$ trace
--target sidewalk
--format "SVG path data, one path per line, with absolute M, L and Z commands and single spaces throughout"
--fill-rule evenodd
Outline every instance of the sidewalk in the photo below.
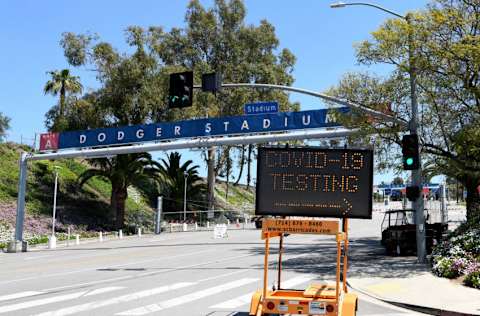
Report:
M 458 281 L 437 277 L 431 273 L 429 265 L 416 264 L 416 257 L 391 257 L 383 255 L 383 250 L 378 244 L 378 240 L 361 239 L 353 240 L 351 249 L 348 280 L 349 285 L 354 291 L 358 291 L 389 303 L 408 308 L 421 312 L 433 315 L 480 315 L 480 290 L 466 287 Z M 366 243 L 370 244 L 369 247 L 364 247 Z

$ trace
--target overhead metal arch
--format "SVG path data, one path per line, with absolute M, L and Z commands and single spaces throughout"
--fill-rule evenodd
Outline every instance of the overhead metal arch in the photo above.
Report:
M 326 101 L 356 109 L 362 112 L 384 120 L 397 123 L 403 127 L 408 129 L 408 122 L 404 120 L 367 107 L 357 103 L 335 97 L 331 96 L 318 92 L 310 90 L 304 89 L 288 86 L 271 84 L 251 83 L 230 83 L 226 84 L 222 84 L 221 87 L 224 88 L 234 88 L 243 87 L 261 89 L 259 88 L 275 89 L 294 92 L 302 94 L 308 95 L 322 99 Z M 194 88 L 200 89 L 202 86 L 194 86 Z
M 133 153 L 159 151 L 228 145 L 263 143 L 293 140 L 346 137 L 357 131 L 344 128 L 333 128 L 331 129 L 303 130 L 291 132 L 250 135 L 214 137 L 159 142 L 103 148 L 89 149 L 75 149 L 49 153 L 22 153 L 20 160 L 20 170 L 18 190 L 15 238 L 12 242 L 17 243 L 23 241 L 23 234 L 26 186 L 28 161 L 45 160 L 51 160 L 76 157 L 85 158 L 102 157 Z

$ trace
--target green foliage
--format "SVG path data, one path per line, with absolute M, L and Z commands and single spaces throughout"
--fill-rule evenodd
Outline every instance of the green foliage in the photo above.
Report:
M 103 227 L 108 228 L 108 205 L 111 193 L 111 186 L 109 182 L 99 178 L 93 178 L 89 180 L 80 188 L 77 182 L 78 176 L 86 171 L 89 166 L 84 162 L 73 159 L 54 161 L 36 161 L 29 163 L 29 169 L 27 183 L 26 209 L 29 214 L 51 216 L 53 196 L 54 174 L 54 166 L 59 166 L 59 191 L 57 202 L 58 207 L 57 212 L 64 223 L 82 224 L 86 225 L 85 229 Z M 11 203 L 17 199 L 18 172 L 19 173 L 18 161 L 21 151 L 28 149 L 12 143 L 0 144 L 0 192 L 0 202 Z M 143 209 L 150 210 L 143 202 L 137 203 L 131 199 L 127 199 L 127 214 L 131 211 Z
M 372 40 L 364 41 L 357 46 L 357 60 L 363 65 L 386 64 L 393 66 L 393 71 L 384 78 L 366 73 L 347 74 L 336 87 L 332 88 L 329 93 L 374 109 L 382 111 L 406 122 L 410 121 L 410 91 L 409 80 L 411 75 L 415 74 L 417 91 L 420 108 L 420 126 L 419 131 L 423 157 L 430 166 L 426 177 L 440 172 L 461 181 L 467 189 L 467 216 L 470 221 L 480 215 L 480 198 L 477 188 L 480 183 L 480 167 L 478 156 L 480 145 L 478 136 L 480 132 L 480 81 L 478 76 L 480 69 L 480 32 L 478 6 L 478 1 L 444 0 L 435 0 L 426 9 L 413 13 L 408 13 L 406 19 L 389 19 L 377 30 L 372 33 Z M 380 136 L 376 141 L 380 169 L 400 166 L 398 148 L 395 144 L 400 144 L 399 125 L 379 121 L 358 113 L 344 120 L 347 126 L 360 127 L 361 131 L 358 137 L 365 142 L 369 142 L 371 132 Z
M 464 280 L 464 284 L 467 286 L 475 288 L 480 289 L 480 271 L 476 271 L 466 275 L 466 276 Z
M 92 179 L 102 179 L 111 183 L 111 191 L 110 202 L 111 210 L 109 217 L 115 220 L 115 227 L 118 229 L 123 227 L 125 218 L 125 211 L 128 195 L 128 187 L 136 182 L 145 181 L 150 179 L 154 180 L 158 180 L 158 164 L 152 160 L 151 155 L 147 153 L 141 153 L 137 154 L 120 155 L 109 158 L 90 159 L 90 163 L 94 167 L 82 172 L 78 177 L 78 182 L 81 186 Z
M 460 275 L 458 270 L 457 270 L 453 268 L 454 260 L 453 258 L 443 257 L 442 256 L 435 264 L 433 268 L 433 272 L 438 276 L 452 279 L 457 277 Z
M 434 248 L 432 254 L 432 271 L 437 275 L 441 277 L 452 278 L 456 278 L 465 274 L 465 278 L 464 285 L 475 287 L 477 278 L 476 272 L 480 271 L 480 229 L 477 222 L 477 227 L 475 228 L 462 225 L 449 235 L 447 239 Z
M 1 112 L 0 113 L 0 142 L 2 142 L 5 137 L 6 133 L 6 132 L 10 127 L 10 118 L 6 116 Z
M 159 195 L 161 195 L 165 198 L 164 207 L 165 212 L 178 211 L 183 210 L 183 203 L 185 188 L 185 175 L 187 175 L 187 188 L 187 208 L 189 211 L 196 210 L 205 210 L 205 195 L 206 187 L 202 180 L 198 175 L 198 165 L 193 165 L 192 160 L 188 160 L 181 164 L 181 155 L 177 152 L 172 152 L 165 158 L 161 160 L 159 173 L 162 180 Z
M 214 71 L 221 73 L 224 82 L 253 82 L 292 85 L 295 56 L 287 49 L 280 49 L 273 25 L 263 19 L 258 26 L 245 25 L 246 8 L 241 0 L 217 0 L 211 9 L 206 9 L 196 0 L 192 0 L 188 5 L 185 17 L 186 23 L 185 28 L 174 28 L 166 33 L 161 27 L 153 26 L 146 29 L 138 26 L 130 26 L 125 31 L 125 39 L 132 53 L 126 54 L 118 52 L 111 44 L 101 41 L 97 35 L 64 33 L 60 42 L 67 60 L 71 66 L 86 66 L 95 70 L 101 87 L 95 91 L 84 95 L 81 99 L 65 98 L 60 103 L 60 111 L 54 107 L 45 115 L 48 128 L 67 130 L 96 128 L 170 121 L 178 119 L 195 118 L 206 116 L 220 116 L 240 114 L 244 103 L 260 99 L 267 100 L 278 99 L 282 110 L 298 110 L 299 104 L 290 104 L 287 93 L 268 90 L 233 89 L 220 92 L 216 97 L 209 93 L 195 92 L 193 108 L 188 111 L 167 109 L 167 93 L 170 73 L 187 69 L 193 70 L 195 74 L 194 83 L 199 84 L 202 73 Z M 127 179 L 135 175 L 128 175 L 127 166 L 113 161 L 114 170 L 106 165 L 84 174 L 90 178 L 95 175 L 109 179 L 113 186 L 111 202 L 120 212 L 126 196 Z M 229 149 L 221 152 L 215 168 L 214 177 L 226 162 L 231 162 Z M 112 173 L 124 175 L 124 180 L 112 181 Z M 100 171 L 110 169 L 109 176 Z M 57 111 L 61 113 L 59 121 L 56 115 Z M 216 161 L 213 155 L 210 160 Z
M 67 123 L 64 117 L 65 117 L 66 98 L 68 93 L 72 94 L 81 93 L 83 88 L 79 80 L 79 77 L 71 75 L 69 69 L 64 69 L 60 71 L 52 71 L 48 72 L 52 78 L 44 86 L 44 94 L 60 95 L 59 110 L 55 121 L 51 128 L 55 131 L 61 131 L 67 129 Z

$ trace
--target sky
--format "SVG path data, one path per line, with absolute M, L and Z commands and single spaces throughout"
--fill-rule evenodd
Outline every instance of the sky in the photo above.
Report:
M 57 101 L 55 97 L 43 94 L 43 86 L 49 78 L 47 71 L 70 68 L 74 75 L 79 75 L 85 89 L 98 87 L 94 73 L 85 69 L 72 68 L 66 62 L 59 41 L 63 32 L 86 33 L 97 33 L 102 40 L 109 42 L 120 51 L 127 51 L 123 32 L 128 26 L 135 25 L 146 27 L 156 25 L 168 30 L 173 27 L 183 27 L 186 8 L 189 0 L 101 0 L 64 1 L 60 0 L 5 0 L 0 2 L 0 38 L 2 42 L 0 53 L 0 111 L 12 119 L 8 140 L 32 144 L 36 134 L 45 132 L 44 115 Z M 369 38 L 371 33 L 392 16 L 374 8 L 362 6 L 352 6 L 339 9 L 331 9 L 329 0 L 298 0 L 294 1 L 272 0 L 244 0 L 247 10 L 246 23 L 257 25 L 264 18 L 274 25 L 281 48 L 289 48 L 297 58 L 293 75 L 295 79 L 293 86 L 321 92 L 336 84 L 344 73 L 362 70 L 383 74 L 388 71 L 387 67 L 379 65 L 367 68 L 356 63 L 354 44 Z M 422 0 L 408 0 L 396 1 L 380 0 L 373 2 L 401 14 L 424 8 L 427 2 Z M 291 101 L 300 101 L 302 110 L 323 108 L 324 104 L 317 99 L 299 94 L 290 94 Z M 186 157 L 201 165 L 200 174 L 205 175 L 206 169 L 198 153 L 184 152 Z M 393 174 L 389 172 L 385 174 L 375 174 L 375 183 L 390 182 Z M 203 5 L 209 7 L 214 1 L 200 0 Z

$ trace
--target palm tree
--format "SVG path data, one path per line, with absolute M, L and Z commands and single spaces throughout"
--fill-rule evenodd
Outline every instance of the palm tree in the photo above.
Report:
M 51 71 L 46 73 L 51 74 L 51 80 L 47 81 L 44 87 L 44 94 L 51 94 L 55 96 L 59 94 L 60 96 L 60 100 L 59 117 L 63 117 L 65 112 L 65 102 L 67 93 L 81 93 L 83 88 L 79 80 L 79 76 L 71 76 L 69 69 L 64 69 L 60 71 Z
M 78 179 L 80 185 L 82 185 L 90 179 L 94 177 L 99 177 L 108 180 L 111 184 L 111 207 L 112 215 L 115 219 L 115 223 L 116 229 L 120 229 L 124 227 L 125 209 L 125 205 L 128 195 L 127 187 L 138 182 L 153 179 L 159 182 L 159 164 L 152 160 L 151 154 L 145 153 L 138 154 L 131 154 L 121 155 L 111 158 L 103 158 L 91 159 L 91 163 L 94 168 L 87 170 L 80 175 Z
M 185 186 L 185 172 L 187 175 L 187 202 L 189 199 L 192 203 L 187 203 L 188 210 L 196 210 L 204 208 L 202 201 L 205 200 L 206 186 L 198 174 L 198 165 L 192 166 L 193 162 L 192 160 L 188 160 L 182 164 L 180 164 L 181 156 L 178 152 L 174 152 L 167 155 L 166 159 L 161 159 L 160 166 L 160 171 L 162 182 L 161 195 L 166 198 L 165 205 L 165 211 L 181 211 L 183 208 L 183 202 Z

